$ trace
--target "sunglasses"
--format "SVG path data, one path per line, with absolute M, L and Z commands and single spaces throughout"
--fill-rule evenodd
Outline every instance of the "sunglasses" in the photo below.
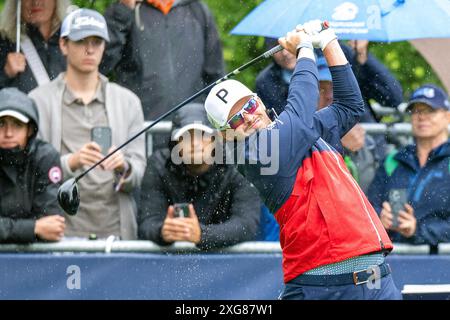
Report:
M 257 96 L 255 95 L 254 95 L 247 101 L 241 109 L 241 110 L 236 113 L 227 121 L 227 125 L 232 129 L 236 129 L 237 128 L 245 122 L 244 115 L 243 117 L 244 112 L 249 114 L 253 114 L 258 108 L 259 104 L 257 100 Z

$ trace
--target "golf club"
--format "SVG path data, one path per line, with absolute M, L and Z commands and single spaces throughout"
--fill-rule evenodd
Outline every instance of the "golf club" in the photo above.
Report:
M 60 205 L 65 212 L 70 215 L 76 215 L 80 201 L 80 197 L 77 182 L 92 170 L 102 163 L 116 152 L 124 147 L 165 118 L 178 110 L 204 93 L 209 90 L 214 86 L 238 74 L 242 71 L 262 60 L 270 57 L 284 48 L 280 44 L 262 54 L 250 61 L 227 74 L 223 77 L 205 87 L 190 97 L 186 99 L 170 110 L 159 117 L 149 125 L 134 135 L 113 151 L 79 175 L 77 177 L 69 179 L 61 185 L 58 191 L 57 198 Z M 322 22 L 322 30 L 328 28 L 328 22 Z
M 102 163 L 116 152 L 124 147 L 165 118 L 178 110 L 182 107 L 198 97 L 214 86 L 238 74 L 247 68 L 262 60 L 270 57 L 277 52 L 281 51 L 284 48 L 279 45 L 262 54 L 249 62 L 234 70 L 218 80 L 205 87 L 170 110 L 159 117 L 149 125 L 137 133 L 113 151 L 78 176 L 74 178 L 69 179 L 60 186 L 57 197 L 59 203 L 62 208 L 68 215 L 76 215 L 80 202 L 80 197 L 77 182 L 92 170 Z

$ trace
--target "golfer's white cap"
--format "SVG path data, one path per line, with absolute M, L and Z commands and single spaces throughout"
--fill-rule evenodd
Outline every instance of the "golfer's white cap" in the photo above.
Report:
M 227 80 L 214 86 L 208 95 L 205 102 L 205 109 L 211 125 L 217 129 L 224 129 L 227 122 L 230 111 L 237 101 L 245 97 L 252 96 L 254 93 L 243 84 L 235 80 Z

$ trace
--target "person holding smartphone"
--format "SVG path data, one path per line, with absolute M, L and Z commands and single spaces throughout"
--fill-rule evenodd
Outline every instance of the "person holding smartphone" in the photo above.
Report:
M 420 87 L 414 91 L 408 103 L 407 110 L 411 116 L 412 131 L 414 139 L 414 144 L 408 145 L 399 150 L 395 150 L 389 154 L 377 171 L 374 179 L 368 191 L 369 199 L 379 214 L 384 227 L 388 230 L 393 241 L 414 244 L 427 244 L 435 246 L 441 242 L 450 242 L 450 166 L 450 146 L 448 138 L 448 126 L 450 122 L 450 106 L 447 93 L 441 88 L 431 84 L 427 84 Z
M 175 114 L 173 122 L 172 140 L 168 148 L 156 151 L 149 159 L 141 190 L 141 203 L 139 213 L 139 238 L 153 241 L 161 245 L 168 245 L 179 240 L 193 243 L 203 250 L 208 250 L 233 245 L 240 242 L 255 240 L 259 224 L 261 202 L 255 188 L 239 174 L 233 165 L 212 163 L 211 158 L 215 131 L 209 125 L 202 104 L 192 103 L 184 107 Z
M 35 100 L 41 115 L 40 121 L 41 125 L 40 136 L 51 143 L 61 154 L 61 161 L 65 180 L 76 176 L 98 161 L 144 127 L 143 114 L 139 98 L 129 90 L 108 81 L 106 77 L 99 73 L 99 66 L 109 37 L 105 19 L 100 13 L 87 9 L 78 9 L 67 16 L 63 22 L 59 41 L 60 47 L 67 61 L 67 70 L 47 85 L 41 86 L 31 92 L 30 96 Z M 132 191 L 139 187 L 146 166 L 144 136 L 140 136 L 128 146 L 113 155 L 78 183 L 83 200 L 76 216 L 66 216 L 67 225 L 66 236 L 86 238 L 94 233 L 99 239 L 112 235 L 125 239 L 137 239 L 136 206 Z

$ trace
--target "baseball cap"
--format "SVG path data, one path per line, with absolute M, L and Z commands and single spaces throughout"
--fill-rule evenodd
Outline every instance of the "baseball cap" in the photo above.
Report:
M 20 91 L 16 88 L 11 87 L 0 90 L 0 118 L 7 116 L 13 117 L 26 124 L 30 122 L 30 115 L 33 117 L 31 113 L 36 111 L 34 106 L 34 102 L 24 93 Z M 37 117 L 37 113 L 35 116 Z
M 213 127 L 217 129 L 222 129 L 226 125 L 230 111 L 238 100 L 244 97 L 252 96 L 254 93 L 244 85 L 238 81 L 234 80 L 226 80 L 214 86 L 208 95 L 205 102 L 205 109 L 209 120 Z
M 17 111 L 11 109 L 7 109 L 0 112 L 0 118 L 7 116 L 13 117 L 26 124 L 29 122 L 29 118 Z
M 420 87 L 413 92 L 407 105 L 406 111 L 408 110 L 416 103 L 423 103 L 435 109 L 441 109 L 450 110 L 450 104 L 448 98 L 448 96 L 445 91 L 441 88 L 435 85 L 427 84 Z
M 198 103 L 190 103 L 185 106 L 177 112 L 174 116 L 172 121 L 174 129 L 172 133 L 172 140 L 177 140 L 186 132 L 193 129 L 200 130 L 211 134 L 215 131 L 211 128 L 207 119 L 205 111 L 202 104 Z
M 74 11 L 67 15 L 62 23 L 60 36 L 61 38 L 66 37 L 73 41 L 77 41 L 91 36 L 97 36 L 103 39 L 108 42 L 110 41 L 106 22 L 103 16 L 98 12 L 94 10 L 81 8 Z

